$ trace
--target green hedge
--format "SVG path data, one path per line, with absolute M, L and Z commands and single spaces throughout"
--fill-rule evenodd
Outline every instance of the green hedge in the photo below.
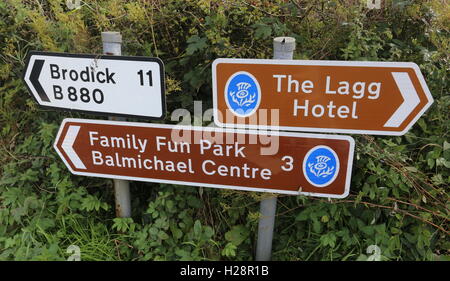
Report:
M 415 1 L 385 0 L 382 9 L 368 10 L 365 1 L 313 0 L 240 1 L 172 0 L 150 1 L 101 0 L 81 1 L 81 8 L 71 10 L 61 0 L 35 1 L 2 0 L 0 8 L 0 260 L 66 260 L 71 254 L 66 252 L 69 245 L 79 246 L 82 260 L 250 260 L 254 259 L 259 202 L 267 194 L 136 182 L 132 184 L 133 218 L 116 220 L 111 180 L 72 176 L 51 147 L 61 120 L 66 117 L 99 118 L 92 116 L 39 109 L 30 97 L 21 79 L 27 51 L 38 50 L 77 53 L 101 53 L 101 31 L 120 31 L 123 36 L 123 55 L 160 57 L 166 65 L 168 112 L 181 107 L 193 111 L 193 100 L 202 100 L 204 111 L 211 106 L 211 62 L 218 57 L 271 58 L 272 38 L 278 36 L 293 36 L 298 41 L 294 59 L 398 61 L 413 61 L 420 67 L 436 102 L 404 137 L 354 136 L 357 142 L 350 197 L 342 200 L 330 200 L 299 196 L 279 196 L 273 250 L 273 260 L 371 260 L 369 245 L 378 245 L 385 260 L 425 260 L 448 259 L 450 250 L 448 223 L 449 218 L 450 146 L 449 135 L 450 99 L 448 92 L 450 9 L 445 0 Z

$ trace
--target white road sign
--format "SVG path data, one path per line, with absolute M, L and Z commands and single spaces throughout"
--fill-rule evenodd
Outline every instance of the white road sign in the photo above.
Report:
M 164 67 L 162 61 L 157 58 L 118 56 L 73 54 L 40 52 L 29 52 L 26 68 L 23 79 L 32 95 L 40 106 L 56 109 L 94 113 L 106 115 L 127 116 L 151 119 L 163 119 L 165 114 L 165 100 Z

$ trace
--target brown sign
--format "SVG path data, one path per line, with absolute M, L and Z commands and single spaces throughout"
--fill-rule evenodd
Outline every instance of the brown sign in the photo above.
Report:
M 351 175 L 354 146 L 354 141 L 351 137 L 343 136 L 273 132 L 268 132 L 199 127 L 190 127 L 170 125 L 77 119 L 65 119 L 60 128 L 54 147 L 72 173 L 78 175 L 142 181 L 268 192 L 342 198 L 348 195 Z
M 434 101 L 417 65 L 413 63 L 381 62 L 315 61 L 287 60 L 229 59 L 217 59 L 213 64 L 213 95 L 215 114 L 215 122 L 222 127 L 255 128 L 267 125 L 279 125 L 280 129 L 298 131 L 391 135 L 404 135 L 409 129 Z

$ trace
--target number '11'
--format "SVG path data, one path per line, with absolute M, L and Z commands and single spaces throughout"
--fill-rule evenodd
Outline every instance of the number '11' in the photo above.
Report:
M 136 73 L 139 75 L 140 81 L 141 86 L 144 86 L 144 75 L 143 70 L 141 70 Z M 153 86 L 152 76 L 152 72 L 150 69 L 149 71 L 145 73 L 149 78 L 149 86 Z

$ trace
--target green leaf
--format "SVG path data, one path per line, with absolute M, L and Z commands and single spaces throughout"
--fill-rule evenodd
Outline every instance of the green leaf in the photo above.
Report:
M 124 232 L 128 230 L 130 226 L 133 222 L 133 219 L 131 218 L 114 218 L 113 220 L 114 224 L 113 224 L 112 228 L 115 229 L 120 232 Z
M 191 55 L 200 50 L 204 49 L 207 45 L 206 41 L 207 39 L 205 38 L 201 38 L 197 35 L 193 35 L 187 40 L 188 46 L 186 49 L 186 51 L 187 55 Z
M 268 38 L 271 34 L 272 32 L 272 28 L 268 25 L 261 23 L 257 23 L 252 26 L 254 29 L 255 27 L 255 38 L 258 39 L 264 39 Z
M 326 246 L 331 246 L 329 247 L 334 248 L 336 243 L 336 237 L 334 233 L 329 233 L 322 235 L 320 238 L 321 245 Z
M 314 232 L 319 233 L 323 232 L 322 231 L 322 226 L 319 220 L 315 219 L 314 221 L 313 219 L 313 228 Z
M 297 221 L 305 221 L 309 219 L 309 213 L 310 213 L 308 209 L 306 210 L 304 210 L 297 215 L 296 218 Z
M 183 232 L 180 229 L 175 226 L 172 226 L 171 224 L 170 229 L 172 233 L 172 235 L 175 239 L 179 239 L 183 236 Z
M 40 229 L 41 227 L 41 230 L 45 230 L 47 229 L 55 226 L 55 222 L 54 219 L 50 218 L 42 218 L 38 220 L 37 224 Z
M 203 226 L 204 235 L 204 239 L 207 240 L 211 238 L 214 234 L 214 233 L 213 229 L 209 226 L 205 226 L 204 228 Z
M 158 238 L 164 240 L 168 239 L 170 237 L 165 232 L 161 230 L 158 234 Z
M 419 170 L 415 167 L 409 166 L 410 167 L 405 167 L 405 169 L 411 172 L 417 173 L 418 171 Z
M 450 143 L 446 141 L 444 141 L 443 148 L 444 152 L 445 151 L 450 149 Z
M 249 234 L 249 231 L 245 226 L 241 225 L 235 225 L 237 226 L 233 226 L 231 230 L 225 233 L 225 238 L 226 240 L 231 242 L 232 243 L 236 246 L 239 246 L 244 240 L 248 238 Z
M 221 253 L 224 256 L 228 257 L 232 257 L 236 256 L 236 252 L 237 248 L 233 243 L 227 243 Z
M 198 237 L 201 235 L 202 227 L 201 222 L 198 220 L 196 220 L 194 224 L 194 229 L 193 227 L 194 234 L 197 238 Z

